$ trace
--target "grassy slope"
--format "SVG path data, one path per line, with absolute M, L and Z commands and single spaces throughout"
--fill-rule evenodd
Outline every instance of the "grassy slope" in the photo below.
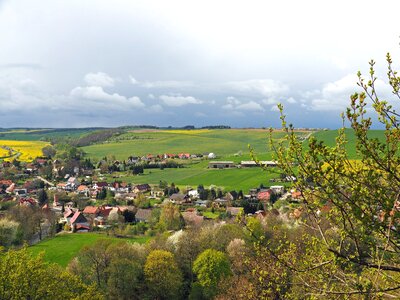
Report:
M 155 154 L 164 153 L 172 153 L 176 154 L 182 152 L 197 153 L 214 152 L 219 156 L 216 160 L 232 160 L 238 164 L 242 160 L 251 160 L 248 144 L 252 146 L 260 159 L 271 159 L 271 154 L 268 150 L 268 130 L 255 130 L 236 129 L 232 130 L 170 131 L 146 132 L 130 132 L 107 143 L 89 146 L 83 148 L 89 157 L 96 159 L 112 154 L 118 159 L 125 159 L 130 155 L 143 155 L 149 153 Z M 225 190 L 242 190 L 246 192 L 251 188 L 261 184 L 268 185 L 270 178 L 276 178 L 278 174 L 272 174 L 271 170 L 264 172 L 258 168 L 244 169 L 211 170 L 207 168 L 208 160 L 192 164 L 180 169 L 168 169 L 160 170 L 156 169 L 146 170 L 143 176 L 128 176 L 123 178 L 124 181 L 135 183 L 144 183 L 157 184 L 161 180 L 165 180 L 169 183 L 173 182 L 179 186 L 196 186 L 200 184 L 207 186 L 214 185 L 225 188 Z M 282 137 L 282 132 L 275 132 L 273 138 L 278 139 Z M 233 156 L 241 150 L 243 155 Z
M 184 152 L 197 153 L 213 152 L 220 156 L 230 156 L 240 151 L 244 153 L 248 153 L 248 143 L 258 152 L 265 154 L 268 150 L 267 140 L 268 136 L 268 130 L 257 130 L 231 129 L 229 130 L 212 130 L 189 133 L 181 133 L 181 131 L 174 133 L 171 131 L 147 132 L 133 132 L 125 134 L 107 143 L 94 145 L 82 148 L 91 158 L 100 159 L 106 155 L 113 154 L 118 159 L 125 159 L 131 155 L 142 155 L 150 153 L 154 154 L 171 153 L 175 154 Z M 282 133 L 278 132 L 273 134 L 276 139 L 282 137 Z
M 357 159 L 356 144 L 356 139 L 354 133 L 352 129 L 346 129 L 345 133 L 348 143 L 346 148 L 347 148 L 349 156 L 349 158 L 353 159 Z M 337 130 L 331 130 L 327 131 L 321 131 L 314 133 L 314 136 L 318 139 L 316 140 L 321 140 L 325 142 L 326 145 L 330 146 L 334 146 L 336 137 L 338 132 Z M 377 138 L 383 142 L 385 138 L 383 130 L 370 130 L 369 135 L 368 133 L 369 138 Z
M 272 156 L 268 146 L 268 130 L 256 130 L 237 129 L 231 130 L 188 131 L 130 132 L 107 143 L 84 147 L 90 158 L 98 159 L 110 154 L 114 155 L 119 159 L 125 159 L 130 155 L 143 155 L 149 153 L 155 154 L 162 153 L 178 153 L 183 152 L 196 153 L 213 152 L 220 156 L 217 160 L 232 160 L 237 163 L 243 160 L 251 160 L 247 145 L 250 144 L 255 150 L 259 159 L 269 160 Z M 222 186 L 227 190 L 242 190 L 246 193 L 249 188 L 255 187 L 261 184 L 270 185 L 269 179 L 276 178 L 280 175 L 272 172 L 273 170 L 262 171 L 258 168 L 245 169 L 207 170 L 208 161 L 203 161 L 181 169 L 147 170 L 140 176 L 129 176 L 122 179 L 129 182 L 157 184 L 161 180 L 165 180 L 169 183 L 173 182 L 177 185 L 182 186 L 188 185 L 193 187 L 199 184 Z M 333 146 L 338 130 L 330 130 L 313 133 L 316 138 L 325 141 L 328 145 Z M 355 138 L 351 130 L 346 130 L 348 141 L 348 146 L 350 158 L 356 159 Z M 383 138 L 383 131 L 371 131 L 371 137 Z M 283 136 L 282 132 L 275 132 L 273 137 L 277 141 Z M 242 150 L 243 155 L 239 156 L 232 155 Z M 305 132 L 300 134 L 304 136 Z
M 46 240 L 29 248 L 32 254 L 36 255 L 44 250 L 44 259 L 49 262 L 58 264 L 64 267 L 68 265 L 72 258 L 76 256 L 80 249 L 82 249 L 86 245 L 90 245 L 99 239 L 103 238 L 112 240 L 113 242 L 129 241 L 141 243 L 147 242 L 149 238 L 145 237 L 141 237 L 130 239 L 123 239 L 112 237 L 107 236 L 103 234 L 91 233 L 80 233 L 76 234 L 65 234 L 59 235 L 51 239 Z

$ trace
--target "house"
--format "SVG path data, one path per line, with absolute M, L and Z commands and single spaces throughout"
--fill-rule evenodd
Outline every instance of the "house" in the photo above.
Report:
M 278 165 L 279 164 L 275 161 L 260 161 L 260 165 L 264 166 L 265 167 L 277 167 Z
M 199 194 L 197 190 L 192 190 L 188 191 L 188 196 L 191 198 L 197 199 L 199 196 Z
M 15 194 L 16 195 L 22 197 L 26 197 L 28 194 L 28 192 L 26 188 L 22 188 L 24 189 L 16 189 L 14 190 Z
M 22 206 L 33 206 L 37 205 L 37 201 L 35 199 L 31 198 L 21 198 L 19 201 L 19 205 Z
M 166 159 L 172 159 L 176 157 L 176 155 L 174 154 L 169 153 L 165 153 L 164 155 L 163 153 L 163 158 Z
M 143 209 L 139 208 L 136 213 L 135 216 L 136 222 L 148 222 L 150 220 L 152 212 L 152 209 Z
M 172 203 L 177 204 L 181 204 L 189 202 L 191 202 L 190 199 L 190 198 L 187 194 L 175 193 L 174 192 L 169 198 Z
M 134 192 L 137 193 L 143 193 L 151 191 L 151 188 L 149 184 L 138 184 L 140 185 L 136 185 L 133 189 Z
M 261 202 L 269 202 L 271 199 L 271 197 L 274 193 L 275 192 L 271 189 L 266 189 L 268 190 L 263 190 L 257 193 L 257 200 Z
M 233 161 L 211 161 L 208 166 L 209 168 L 222 169 L 227 168 L 231 168 L 235 167 L 235 165 Z
M 135 164 L 140 161 L 140 157 L 136 156 L 130 156 L 129 158 L 128 156 L 127 164 Z
M 88 194 L 89 192 L 89 188 L 85 185 L 79 185 L 77 189 L 77 192 L 80 194 Z
M 282 195 L 284 193 L 285 189 L 285 187 L 283 186 L 272 186 L 269 188 L 275 192 L 275 194 L 280 195 Z
M 94 188 L 92 189 L 98 190 L 102 190 L 100 189 L 106 188 L 108 187 L 108 183 L 106 182 L 98 182 L 94 183 L 92 187 Z
M 86 206 L 83 211 L 82 213 L 85 215 L 92 216 L 96 216 L 98 215 L 100 210 L 99 211 L 99 207 L 91 206 Z
M 207 154 L 208 159 L 215 159 L 217 157 L 214 153 L 211 153 Z
M 90 228 L 89 224 L 86 218 L 80 211 L 76 211 L 74 215 L 72 217 L 69 222 L 73 232 L 87 232 L 91 229 Z
M 226 210 L 226 212 L 232 216 L 238 216 L 243 210 L 243 208 L 241 207 L 227 207 Z
M 190 158 L 190 154 L 188 153 L 182 153 L 178 154 L 178 157 L 181 159 L 189 159 Z
M 66 184 L 66 188 L 64 189 L 76 190 L 76 189 L 80 184 L 76 177 L 69 177 Z
M 301 199 L 302 195 L 301 191 L 295 190 L 291 190 L 291 196 L 293 200 L 297 200 Z
M 256 163 L 258 162 L 252 161 L 241 161 L 240 166 L 243 167 L 255 167 L 260 166 Z

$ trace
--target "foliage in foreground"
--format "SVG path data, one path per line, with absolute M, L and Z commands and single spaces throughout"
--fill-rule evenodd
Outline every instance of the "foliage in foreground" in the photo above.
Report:
M 79 277 L 73 275 L 56 265 L 50 265 L 45 263 L 41 256 L 32 257 L 24 247 L 22 250 L 10 250 L 0 255 L 0 299 L 67 299 L 91 299 L 95 300 L 104 298 L 95 289 L 94 287 L 83 284 Z
M 375 85 L 377 80 L 374 69 L 375 62 L 371 61 L 369 79 L 364 79 L 359 72 L 359 85 L 364 92 L 352 94 L 350 106 L 347 110 L 346 117 L 355 133 L 357 153 L 360 159 L 359 163 L 355 163 L 350 160 L 345 146 L 347 142 L 344 129 L 339 130 L 335 146 L 329 147 L 311 136 L 307 148 L 295 137 L 293 125 L 287 125 L 284 114 L 281 117 L 286 136 L 285 143 L 273 144 L 278 160 L 285 173 L 294 175 L 298 178 L 294 185 L 302 194 L 305 211 L 303 225 L 308 227 L 314 234 L 306 237 L 306 254 L 299 265 L 289 260 L 283 261 L 309 295 L 331 297 L 345 296 L 382 297 L 395 297 L 400 297 L 400 158 L 399 153 L 400 133 L 399 115 L 388 101 L 379 98 Z M 385 128 L 385 141 L 368 136 L 372 123 L 371 116 L 366 112 L 371 104 L 381 126 Z M 400 98 L 400 78 L 392 68 L 392 59 L 387 54 L 388 80 L 394 96 Z

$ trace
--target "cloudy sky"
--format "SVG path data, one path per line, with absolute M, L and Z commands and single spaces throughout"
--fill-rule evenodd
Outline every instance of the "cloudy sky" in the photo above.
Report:
M 0 0 L 0 127 L 69 127 L 147 124 L 162 126 L 206 125 L 223 124 L 235 127 L 264 127 L 280 125 L 276 106 L 278 102 L 283 103 L 290 121 L 299 127 L 340 127 L 340 112 L 346 108 L 350 94 L 357 90 L 357 71 L 368 73 L 368 61 L 372 58 L 377 61 L 378 76 L 383 80 L 377 83 L 383 96 L 390 97 L 390 92 L 385 81 L 385 54 L 390 51 L 395 61 L 400 62 L 400 1 L 301 1 L 295 0 L 265 1 L 193 1 L 75 0 Z

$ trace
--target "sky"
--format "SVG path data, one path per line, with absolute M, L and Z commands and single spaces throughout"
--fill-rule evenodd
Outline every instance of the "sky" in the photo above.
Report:
M 395 67 L 400 68 L 400 1 L 298 1 L 293 0 L 265 1 L 208 0 L 196 1 L 78 0 L 0 0 L 0 127 L 77 127 L 134 125 L 185 126 L 228 125 L 234 127 L 278 127 L 280 123 L 277 103 L 283 103 L 288 120 L 297 127 L 336 128 L 341 125 L 340 113 L 348 106 L 350 95 L 358 90 L 357 70 L 368 76 L 370 59 L 375 59 L 378 78 L 377 86 L 381 96 L 389 101 L 393 100 L 386 76 L 386 53 L 391 52 Z

